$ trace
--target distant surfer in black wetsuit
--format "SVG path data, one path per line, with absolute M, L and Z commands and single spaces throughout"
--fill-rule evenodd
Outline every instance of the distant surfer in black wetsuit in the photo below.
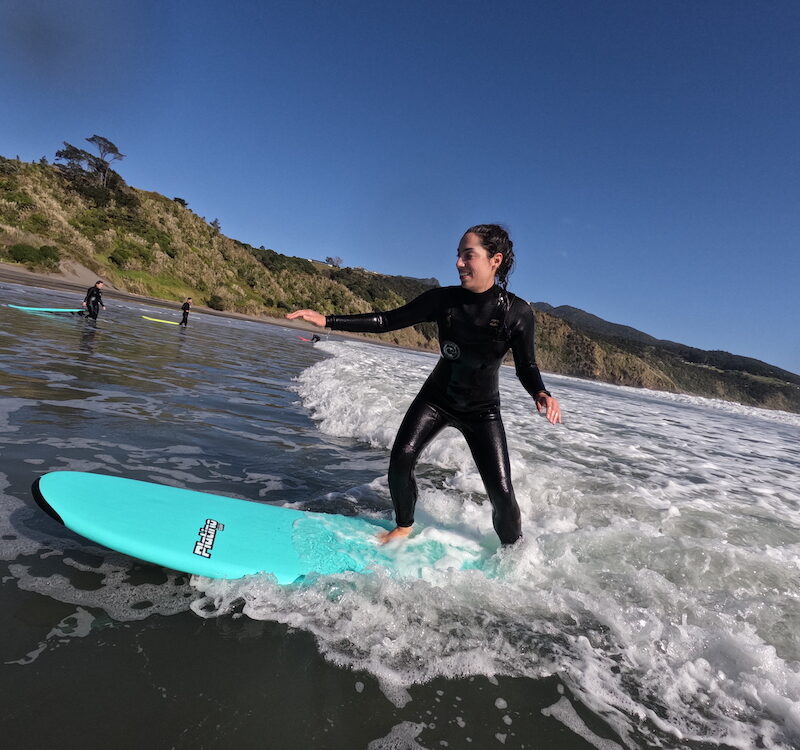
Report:
M 192 298 L 188 296 L 182 306 L 182 319 L 179 325 L 186 327 L 188 324 L 188 317 L 192 302 Z
M 438 323 L 441 358 L 406 413 L 392 448 L 388 476 L 397 527 L 381 536 L 383 542 L 410 535 L 417 496 L 414 468 L 421 451 L 446 425 L 458 428 L 467 440 L 493 508 L 493 524 L 502 544 L 513 544 L 522 536 L 520 514 L 512 486 L 506 438 L 501 418 L 498 385 L 500 364 L 510 348 L 513 353 L 517 377 L 551 424 L 561 423 L 560 403 L 545 389 L 534 355 L 534 314 L 529 304 L 507 291 L 507 281 L 514 262 L 513 244 L 506 230 L 496 224 L 477 225 L 466 231 L 458 247 L 456 265 L 462 285 L 431 289 L 399 309 L 365 314 L 325 316 L 313 310 L 299 310 L 285 316 L 290 319 L 298 318 L 336 330 L 381 333 L 427 321 Z
M 88 289 L 84 300 L 81 305 L 86 308 L 89 317 L 96 321 L 101 307 L 105 311 L 102 299 L 102 289 L 105 283 L 101 280 L 97 280 L 93 286 Z

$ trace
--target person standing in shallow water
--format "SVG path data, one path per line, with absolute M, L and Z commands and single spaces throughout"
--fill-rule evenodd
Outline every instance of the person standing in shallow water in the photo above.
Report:
M 182 319 L 179 325 L 186 327 L 188 324 L 188 317 L 192 302 L 192 298 L 188 296 L 182 306 Z
M 434 288 L 396 310 L 356 315 L 324 315 L 314 310 L 298 310 L 288 314 L 287 319 L 301 318 L 313 324 L 335 330 L 381 333 L 428 321 L 437 323 L 441 358 L 409 408 L 399 429 L 391 453 L 388 478 L 395 514 L 396 528 L 380 536 L 384 542 L 411 534 L 418 491 L 413 471 L 421 451 L 447 425 L 461 430 L 469 446 L 491 502 L 493 526 L 503 544 L 513 544 L 522 537 L 520 513 L 512 485 L 507 445 L 501 416 L 498 384 L 500 364 L 510 348 L 513 353 L 517 377 L 533 399 L 537 408 L 553 425 L 562 422 L 559 402 L 546 390 L 534 356 L 534 314 L 529 304 L 507 291 L 508 277 L 514 265 L 513 243 L 504 227 L 493 224 L 471 226 L 463 236 L 457 250 L 456 266 L 461 286 Z
M 84 300 L 81 305 L 87 309 L 88 316 L 92 319 L 96 320 L 98 316 L 100 308 L 105 309 L 102 299 L 102 289 L 105 283 L 101 280 L 97 280 L 93 286 L 88 289 Z

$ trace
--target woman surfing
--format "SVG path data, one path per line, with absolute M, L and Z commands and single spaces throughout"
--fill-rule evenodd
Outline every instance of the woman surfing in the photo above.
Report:
M 441 357 L 407 412 L 397 433 L 390 457 L 388 481 L 394 507 L 396 528 L 382 535 L 383 543 L 411 534 L 418 491 L 413 471 L 421 451 L 447 425 L 461 430 L 469 446 L 493 508 L 492 522 L 502 544 L 513 544 L 522 537 L 519 508 L 512 487 L 507 444 L 501 416 L 498 385 L 500 365 L 509 348 L 513 354 L 517 377 L 551 424 L 561 423 L 560 403 L 546 390 L 534 356 L 534 314 L 529 304 L 507 291 L 508 277 L 514 265 L 513 243 L 504 227 L 493 224 L 471 226 L 458 245 L 456 266 L 461 285 L 430 289 L 406 305 L 387 312 L 326 316 L 314 310 L 298 310 L 286 315 L 288 319 L 300 318 L 317 326 L 352 332 L 384 333 L 427 321 L 437 322 Z

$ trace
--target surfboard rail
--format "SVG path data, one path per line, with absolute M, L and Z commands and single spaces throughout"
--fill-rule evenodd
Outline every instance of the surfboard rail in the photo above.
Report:
M 65 526 L 63 519 L 61 517 L 46 500 L 39 487 L 42 477 L 38 477 L 33 483 L 31 489 L 33 497 L 38 506 L 48 515 L 55 520 Z

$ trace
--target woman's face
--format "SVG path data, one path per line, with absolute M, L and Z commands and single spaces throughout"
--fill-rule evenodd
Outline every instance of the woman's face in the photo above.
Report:
M 480 238 L 477 234 L 469 232 L 463 236 L 459 245 L 456 265 L 459 275 L 462 287 L 470 291 L 478 293 L 486 291 L 492 287 L 495 282 L 495 276 L 503 257 L 502 252 L 490 257 L 487 250 L 482 246 Z

